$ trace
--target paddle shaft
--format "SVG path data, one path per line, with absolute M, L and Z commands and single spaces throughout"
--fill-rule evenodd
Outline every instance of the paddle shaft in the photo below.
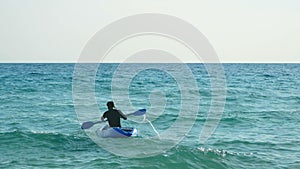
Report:
M 104 122 L 106 121 L 99 121 L 95 122 L 87 121 L 89 122 L 84 122 L 81 127 L 83 129 L 88 129 L 95 125 L 95 124 Z M 137 116 L 144 115 L 146 113 L 146 109 L 141 109 L 133 113 L 127 114 L 126 117 L 133 115 Z

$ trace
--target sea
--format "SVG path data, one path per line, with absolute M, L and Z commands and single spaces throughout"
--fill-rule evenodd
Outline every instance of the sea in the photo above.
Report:
M 258 64 L 252 63 L 220 64 L 221 75 L 208 71 L 209 64 L 196 63 L 184 64 L 146 64 L 132 63 L 128 64 L 106 63 L 97 65 L 89 63 L 81 64 L 93 73 L 82 70 L 76 74 L 77 63 L 0 63 L 0 168 L 137 168 L 163 168 L 244 169 L 255 169 L 259 168 L 268 169 L 300 169 L 300 64 Z M 95 124 L 91 129 L 81 130 L 81 124 L 86 121 L 99 121 L 102 114 L 107 110 L 106 101 L 115 101 L 116 108 L 127 114 L 142 108 L 148 109 L 145 116 L 128 116 L 128 120 L 121 120 L 123 127 L 137 127 L 140 135 L 135 138 L 124 138 L 106 139 L 94 137 L 93 133 L 106 123 Z M 204 140 L 203 134 L 206 128 L 211 129 Z M 214 82 L 223 82 L 219 86 Z

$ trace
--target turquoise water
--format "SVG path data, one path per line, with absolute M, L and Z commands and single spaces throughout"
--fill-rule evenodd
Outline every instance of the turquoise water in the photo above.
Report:
M 225 109 L 221 121 L 212 136 L 203 144 L 198 143 L 200 131 L 205 122 L 211 99 L 210 86 L 210 78 L 202 64 L 188 64 L 197 81 L 200 95 L 200 108 L 191 131 L 186 134 L 185 138 L 171 149 L 157 155 L 143 158 L 129 158 L 112 154 L 96 144 L 80 128 L 80 123 L 75 112 L 72 95 L 72 81 L 74 64 L 0 64 L 0 153 L 0 168 L 119 168 L 257 168 L 300 168 L 300 64 L 223 64 L 226 78 L 227 90 Z M 159 132 L 163 132 L 176 120 L 180 107 L 180 90 L 174 78 L 164 72 L 156 70 L 145 70 L 133 78 L 129 90 L 130 99 L 135 107 L 150 108 L 149 95 L 153 90 L 163 91 L 167 99 L 165 110 L 158 118 L 152 119 L 152 123 Z M 95 88 L 95 95 L 100 111 L 104 113 L 106 101 L 111 99 L 110 92 L 112 75 L 119 64 L 101 64 L 97 73 Z M 141 139 L 156 135 L 149 124 L 132 121 L 122 121 L 123 126 L 138 126 Z M 127 66 L 135 66 L 133 63 Z M 126 113 L 130 113 L 120 107 Z

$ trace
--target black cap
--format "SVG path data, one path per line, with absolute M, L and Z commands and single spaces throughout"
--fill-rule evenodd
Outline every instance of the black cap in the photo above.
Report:
M 116 107 L 114 106 L 114 102 L 113 101 L 109 101 L 108 103 L 107 101 L 107 107 L 112 108 Z

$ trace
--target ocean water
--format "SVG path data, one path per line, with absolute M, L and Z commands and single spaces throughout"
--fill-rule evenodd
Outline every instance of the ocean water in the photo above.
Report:
M 108 147 L 98 146 L 80 127 L 82 114 L 78 113 L 74 104 L 74 86 L 72 86 L 75 64 L 43 64 L 0 64 L 0 168 L 219 168 L 300 168 L 300 64 L 223 64 L 226 82 L 226 100 L 223 114 L 215 131 L 205 143 L 199 143 L 199 136 L 207 117 L 212 97 L 211 90 L 211 79 L 203 64 L 188 64 L 199 90 L 190 92 L 190 99 L 185 99 L 191 107 L 199 106 L 199 110 L 193 118 L 186 118 L 187 124 L 191 124 L 191 130 L 186 133 L 183 139 L 175 143 L 171 148 L 153 155 L 147 155 L 149 148 L 145 147 L 145 157 L 132 158 L 110 152 Z M 122 74 L 124 80 L 130 78 L 130 84 L 127 88 L 130 101 L 135 108 L 148 108 L 147 117 L 152 123 L 156 130 L 162 135 L 178 118 L 183 96 L 183 92 L 176 78 L 165 72 L 157 69 L 145 69 L 133 77 Z M 94 88 L 96 103 L 100 112 L 89 112 L 90 118 L 96 121 L 106 109 L 106 102 L 112 99 L 111 95 L 113 76 L 119 64 L 101 64 L 96 75 Z M 120 144 L 128 151 L 135 152 L 140 142 L 153 140 L 162 147 L 166 144 L 163 139 L 156 139 L 156 134 L 149 123 L 142 122 L 142 117 L 129 117 L 128 121 L 122 121 L 122 126 L 136 126 L 139 130 L 140 136 L 136 138 L 119 139 Z M 115 102 L 117 107 L 126 113 L 130 113 L 122 101 Z M 199 105 L 192 105 L 197 102 L 194 95 L 199 93 Z M 117 86 L 113 89 L 117 93 L 125 89 Z M 137 66 L 138 64 L 125 65 L 129 70 Z M 191 83 L 190 79 L 184 79 L 185 74 L 178 74 L 183 77 L 185 83 Z M 131 141 L 136 141 L 136 146 L 127 146 Z M 108 140 L 112 142 L 116 145 L 116 141 Z M 98 124 L 95 128 L 103 126 Z

